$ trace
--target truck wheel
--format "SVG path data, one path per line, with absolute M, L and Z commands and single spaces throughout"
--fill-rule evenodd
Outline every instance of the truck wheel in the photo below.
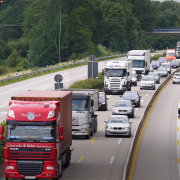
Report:
M 89 139 L 90 137 L 90 135 L 85 135 L 85 139 Z
M 70 165 L 71 153 L 70 148 L 68 148 L 66 154 L 66 162 L 63 167 L 66 168 Z
M 98 132 L 97 131 L 97 117 L 95 117 L 94 120 L 94 133 Z
M 92 123 L 91 126 L 91 132 L 90 136 L 93 136 L 94 134 L 94 123 Z

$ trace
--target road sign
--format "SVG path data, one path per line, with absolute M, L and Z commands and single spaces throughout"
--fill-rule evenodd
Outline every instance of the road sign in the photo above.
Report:
M 63 79 L 62 75 L 58 74 L 54 76 L 54 80 L 57 82 L 61 82 Z
M 91 55 L 90 58 L 91 61 L 95 61 L 96 57 L 95 55 Z

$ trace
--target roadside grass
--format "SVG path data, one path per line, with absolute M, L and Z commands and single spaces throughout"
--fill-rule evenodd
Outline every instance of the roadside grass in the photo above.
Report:
M 164 54 L 157 54 L 151 57 L 150 60 L 151 61 L 160 59 L 158 58 L 160 57 L 165 57 L 166 56 L 166 52 L 162 53 Z

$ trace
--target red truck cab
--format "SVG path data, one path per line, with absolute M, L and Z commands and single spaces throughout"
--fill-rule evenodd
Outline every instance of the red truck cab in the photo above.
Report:
M 70 147 L 72 143 L 72 93 L 67 91 L 29 91 L 13 98 L 9 103 L 9 108 L 6 120 L 6 147 L 4 148 L 5 166 L 5 178 L 20 178 L 31 179 L 48 178 L 56 179 L 62 175 L 63 168 L 67 168 L 69 166 L 71 157 L 71 151 Z M 3 134 L 3 127 L 0 125 L 0 134 Z M 0 138 L 2 141 L 2 135 Z

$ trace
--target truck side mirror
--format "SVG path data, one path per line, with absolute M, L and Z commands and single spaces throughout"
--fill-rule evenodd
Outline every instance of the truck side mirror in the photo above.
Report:
M 94 100 L 91 100 L 91 106 L 94 106 Z
M 102 75 L 104 75 L 104 70 L 102 70 Z
M 61 126 L 58 127 L 59 135 L 59 136 L 63 135 L 63 127 Z
M 1 136 L 4 132 L 4 127 L 2 126 L 0 126 L 0 134 Z
M 1 134 L 0 137 L 0 141 L 3 140 L 3 136 Z
M 146 63 L 146 68 L 147 66 L 147 61 Z
M 129 72 L 127 72 L 127 76 L 129 76 Z
M 180 107 L 178 110 L 178 115 L 180 115 Z

